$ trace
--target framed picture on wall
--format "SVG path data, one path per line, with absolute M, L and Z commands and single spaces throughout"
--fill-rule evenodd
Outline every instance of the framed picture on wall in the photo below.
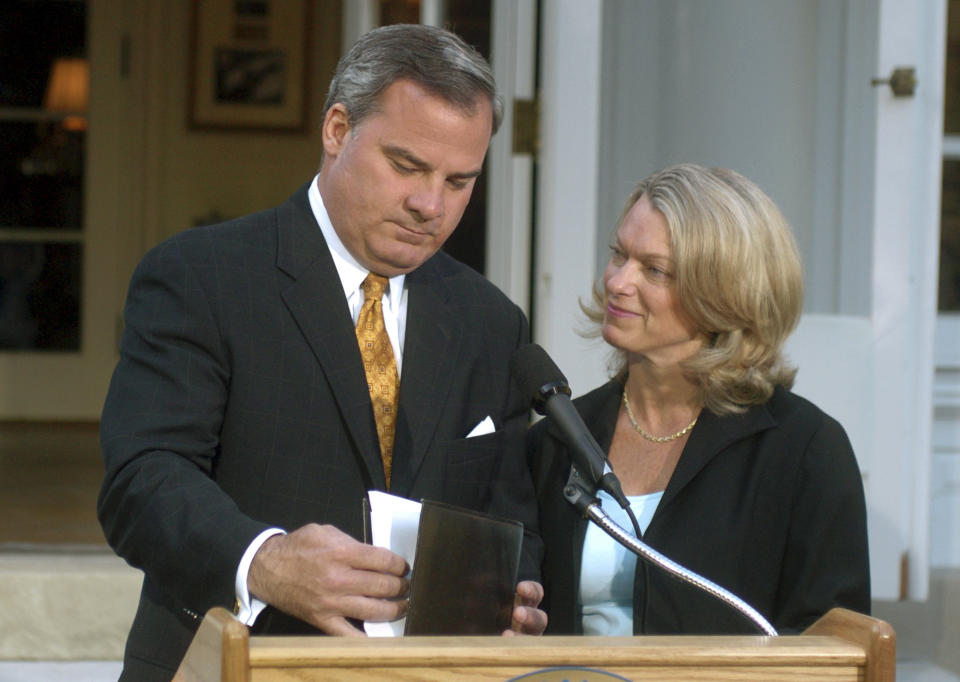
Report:
M 311 26 L 310 0 L 192 0 L 192 34 L 190 60 L 190 81 L 188 122 L 191 128 L 301 132 L 306 129 L 308 116 L 309 41 Z

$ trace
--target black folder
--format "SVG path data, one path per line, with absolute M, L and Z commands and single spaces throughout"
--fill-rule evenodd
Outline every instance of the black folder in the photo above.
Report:
M 422 504 L 414 563 L 412 571 L 409 608 L 406 618 L 404 635 L 490 635 L 499 634 L 510 627 L 524 527 L 521 523 L 471 511 L 448 504 L 424 500 Z

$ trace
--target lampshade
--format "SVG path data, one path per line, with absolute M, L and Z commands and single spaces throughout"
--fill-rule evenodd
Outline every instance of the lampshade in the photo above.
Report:
M 57 58 L 53 64 L 45 96 L 44 107 L 50 111 L 70 113 L 81 113 L 87 110 L 89 98 L 89 67 L 87 61 L 82 58 Z M 65 128 L 75 130 L 85 128 L 86 124 L 85 119 L 81 116 L 71 116 L 64 119 L 63 124 Z

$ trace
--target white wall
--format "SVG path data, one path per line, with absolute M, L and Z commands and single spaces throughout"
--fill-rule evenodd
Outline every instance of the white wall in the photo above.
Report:
M 840 223 L 842 108 L 846 81 L 844 66 L 844 2 L 768 2 L 764 0 L 725 0 L 716 3 L 693 0 L 607 0 L 604 4 L 603 101 L 598 219 L 598 273 L 605 263 L 607 242 L 632 185 L 654 170 L 680 161 L 731 167 L 755 181 L 777 202 L 795 231 L 806 263 L 806 311 L 866 314 L 865 301 L 841 306 L 836 226 Z M 862 261 L 859 281 L 867 282 L 867 263 Z M 867 249 L 870 242 L 862 240 L 851 248 Z

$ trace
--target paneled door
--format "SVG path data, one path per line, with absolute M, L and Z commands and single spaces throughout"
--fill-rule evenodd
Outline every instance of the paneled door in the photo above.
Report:
M 124 76 L 120 5 L 102 0 L 8 0 L 0 9 L 0 45 L 19 54 L 3 61 L 0 94 L 0 279 L 0 420 L 94 420 L 99 414 L 115 356 L 119 302 L 122 292 L 116 269 L 118 218 L 124 200 L 118 191 L 118 178 L 125 172 L 119 157 L 124 119 L 116 107 L 124 100 Z

